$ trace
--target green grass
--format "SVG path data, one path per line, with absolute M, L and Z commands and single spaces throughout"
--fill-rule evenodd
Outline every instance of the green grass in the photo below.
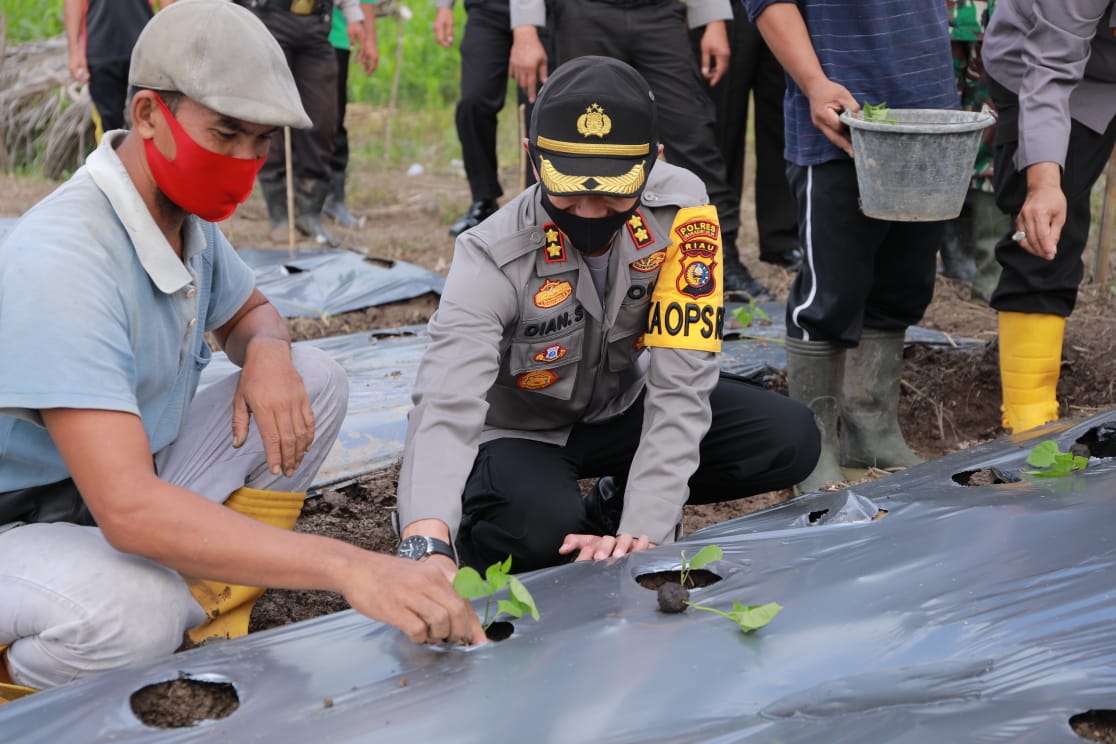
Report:
M 6 16 L 8 24 L 8 40 L 10 44 L 17 44 L 63 34 L 62 11 L 62 0 L 4 0 L 3 12 Z

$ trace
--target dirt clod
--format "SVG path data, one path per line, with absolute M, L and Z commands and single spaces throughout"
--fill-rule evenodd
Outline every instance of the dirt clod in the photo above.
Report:
M 660 610 L 665 613 L 680 613 L 686 610 L 690 595 L 689 590 L 677 583 L 673 582 L 666 582 L 660 586 L 657 592 L 658 605 Z

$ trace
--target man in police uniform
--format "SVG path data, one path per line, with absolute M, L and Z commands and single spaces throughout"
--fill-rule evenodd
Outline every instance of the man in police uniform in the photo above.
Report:
M 571 560 L 619 556 L 674 539 L 684 504 L 727 500 L 789 486 L 810 472 L 819 454 L 819 437 L 809 410 L 788 398 L 719 374 L 717 359 L 723 326 L 721 234 L 715 207 L 709 206 L 702 183 L 690 172 L 657 160 L 656 106 L 645 79 L 625 63 L 606 57 L 581 57 L 562 65 L 543 87 L 533 113 L 527 146 L 540 181 L 459 239 L 440 306 L 430 323 L 431 342 L 419 368 L 398 493 L 403 553 L 416 558 L 431 554 L 452 575 L 455 543 L 461 563 L 482 568 L 511 554 L 513 571 L 531 570 Z M 609 475 L 583 500 L 577 479 Z

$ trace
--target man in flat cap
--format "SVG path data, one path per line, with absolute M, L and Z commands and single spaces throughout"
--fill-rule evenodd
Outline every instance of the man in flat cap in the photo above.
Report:
M 192 639 L 243 634 L 259 586 L 340 591 L 358 611 L 400 627 L 415 641 L 478 641 L 484 638 L 476 617 L 435 564 L 412 563 L 320 537 L 290 532 L 307 488 L 335 439 L 347 405 L 348 384 L 341 369 L 320 351 L 292 349 L 284 322 L 254 285 L 252 274 L 212 222 L 224 220 L 247 198 L 276 126 L 310 126 L 281 51 L 267 29 L 247 10 L 222 0 L 180 0 L 152 18 L 136 43 L 130 69 L 132 130 L 110 132 L 73 178 L 23 216 L 0 247 L 0 557 L 0 699 L 173 653 L 188 630 Z M 211 353 L 204 334 L 209 331 L 241 370 L 194 393 Z
M 429 325 L 431 342 L 419 368 L 398 491 L 402 554 L 430 554 L 452 576 L 456 560 L 480 569 L 511 554 L 513 571 L 531 570 L 572 560 L 619 556 L 675 539 L 683 505 L 732 499 L 789 486 L 811 471 L 817 459 L 819 437 L 809 410 L 791 399 L 719 373 L 717 359 L 723 328 L 721 229 L 698 177 L 658 160 L 655 102 L 646 82 L 631 66 L 612 58 L 589 56 L 565 62 L 544 84 L 533 112 L 527 146 L 540 181 L 458 240 L 442 300 Z M 604 476 L 583 500 L 578 479 Z

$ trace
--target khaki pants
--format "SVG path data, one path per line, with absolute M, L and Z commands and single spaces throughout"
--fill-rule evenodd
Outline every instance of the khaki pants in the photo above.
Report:
M 146 559 L 114 550 L 98 528 L 64 523 L 29 524 L 0 533 L 0 645 L 11 643 L 6 659 L 14 682 L 39 689 L 60 685 L 102 671 L 139 664 L 170 654 L 182 643 L 184 632 L 204 622 L 205 614 L 178 573 Z M 294 362 L 306 386 L 315 418 L 316 437 L 299 470 L 290 478 L 273 475 L 268 468 L 254 420 L 246 443 L 238 450 L 231 447 L 231 402 L 239 373 L 212 384 L 196 395 L 177 441 L 155 454 L 156 468 L 162 479 L 221 502 L 241 486 L 298 493 L 307 489 L 334 442 L 347 409 L 348 384 L 343 370 L 324 353 L 310 347 L 294 349 Z

